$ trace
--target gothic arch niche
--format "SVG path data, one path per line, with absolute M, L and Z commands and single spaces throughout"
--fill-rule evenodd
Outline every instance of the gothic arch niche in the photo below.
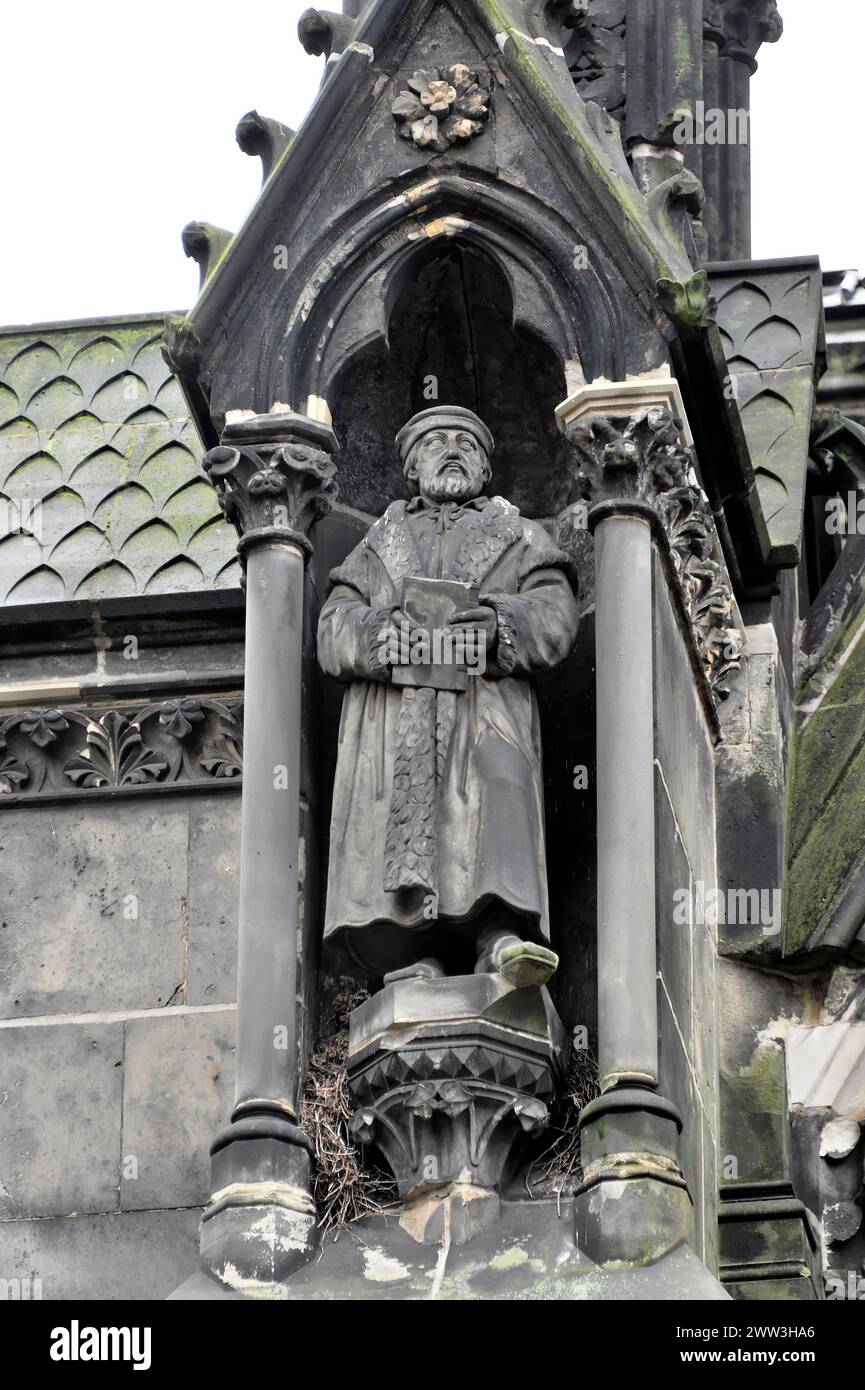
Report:
M 509 275 L 483 246 L 444 236 L 408 256 L 384 289 L 380 331 L 360 345 L 326 388 L 341 449 L 337 459 L 341 504 L 377 516 L 392 499 L 408 496 L 393 441 L 397 431 L 410 415 L 436 403 L 427 393 L 434 378 L 440 402 L 473 408 L 489 425 L 496 441 L 490 491 L 508 497 L 527 517 L 550 518 L 570 503 L 574 465 L 571 449 L 556 426 L 554 409 L 567 393 L 561 356 L 537 333 L 515 321 Z M 597 1017 L 595 920 L 594 719 L 594 631 L 590 600 L 573 654 L 562 666 L 536 680 L 543 732 L 548 883 L 554 946 L 563 963 L 551 986 L 555 1002 L 569 1029 L 578 1023 L 595 1030 Z M 340 561 L 364 530 L 358 520 L 336 513 L 328 521 L 327 566 Z M 320 747 L 335 751 L 341 696 L 327 683 L 317 697 L 318 720 L 326 721 Z M 325 970 L 339 973 L 330 944 L 325 949 Z M 333 781 L 330 751 L 323 765 L 328 793 Z M 575 788 L 575 770 L 585 766 L 589 781 Z M 588 561 L 581 582 L 592 580 Z
M 362 347 L 340 372 L 328 396 L 337 435 L 342 442 L 339 470 L 341 501 L 364 512 L 379 513 L 390 499 L 407 495 L 393 443 L 397 430 L 411 414 L 440 402 L 470 407 L 488 423 L 496 440 L 492 491 L 509 497 L 526 515 L 545 517 L 567 505 L 569 448 L 555 424 L 554 408 L 566 395 L 563 366 L 553 348 L 536 334 L 514 323 L 513 299 L 507 277 L 490 254 L 449 237 L 426 247 L 408 260 L 390 289 L 386 336 Z

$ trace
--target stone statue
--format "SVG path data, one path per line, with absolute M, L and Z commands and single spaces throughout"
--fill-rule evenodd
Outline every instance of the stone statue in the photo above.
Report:
M 540 727 L 531 676 L 565 660 L 575 640 L 579 614 L 561 553 L 545 531 L 502 498 L 481 495 L 491 476 L 492 434 L 469 409 L 439 405 L 413 416 L 395 438 L 413 500 L 393 502 L 331 577 L 332 588 L 320 614 L 317 655 L 323 671 L 349 684 L 342 711 L 331 829 L 325 936 L 337 934 L 353 960 L 386 981 L 497 971 L 516 988 L 544 984 L 559 962 L 549 945 Z

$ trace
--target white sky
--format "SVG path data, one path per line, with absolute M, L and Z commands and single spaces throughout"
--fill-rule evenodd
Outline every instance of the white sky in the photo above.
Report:
M 197 296 L 198 270 L 182 253 L 179 234 L 187 221 L 200 219 L 235 231 L 244 219 L 260 187 L 260 162 L 242 154 L 233 137 L 238 118 L 252 107 L 296 129 L 315 96 L 324 60 L 306 56 L 296 39 L 296 24 L 307 0 L 211 0 L 206 6 L 187 0 L 147 0 L 136 6 L 105 0 L 39 0 L 3 16 L 4 70 L 0 88 L 4 209 L 0 222 L 0 324 L 185 308 Z M 865 169 L 859 136 L 865 72 L 865 0 L 780 0 L 786 31 L 778 44 L 761 49 L 760 70 L 752 85 L 754 256 L 762 257 L 820 253 L 825 268 L 865 267 Z

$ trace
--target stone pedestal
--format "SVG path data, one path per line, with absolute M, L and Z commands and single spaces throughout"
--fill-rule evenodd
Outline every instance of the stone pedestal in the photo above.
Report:
M 405 1203 L 401 1224 L 423 1242 L 437 1240 L 445 1224 L 452 1240 L 469 1239 L 498 1219 L 499 1197 L 527 1139 L 547 1126 L 566 1062 L 566 1039 L 546 989 L 514 989 L 498 975 L 474 975 L 425 981 L 406 981 L 389 985 L 358 1008 L 351 1017 L 348 1073 L 354 1112 L 350 1128 L 360 1143 L 375 1146 L 392 1170 Z

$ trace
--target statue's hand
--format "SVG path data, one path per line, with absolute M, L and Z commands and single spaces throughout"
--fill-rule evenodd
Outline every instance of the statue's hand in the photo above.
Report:
M 384 615 L 382 622 L 376 625 L 371 635 L 369 655 L 370 673 L 374 679 L 388 680 L 393 666 L 410 664 L 410 649 L 416 635 L 425 631 L 409 620 L 401 609 L 397 608 Z
M 374 622 L 370 630 L 368 656 L 369 673 L 372 678 L 385 681 L 389 680 L 391 669 L 398 655 L 400 637 L 397 619 L 394 612 L 381 609 L 377 616 L 379 621 Z
M 479 636 L 474 640 L 483 643 L 489 657 L 493 654 L 496 646 L 498 629 L 498 619 L 495 610 L 491 607 L 483 605 L 475 608 L 463 610 L 454 614 L 449 625 L 453 629 L 459 628 L 476 631 Z

